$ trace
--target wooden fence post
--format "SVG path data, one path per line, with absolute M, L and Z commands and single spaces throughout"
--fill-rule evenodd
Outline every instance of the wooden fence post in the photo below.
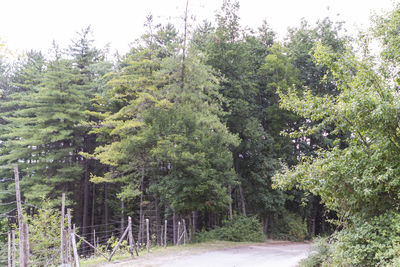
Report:
M 23 228 L 24 232 L 24 258 L 25 266 L 29 266 L 30 265 L 29 258 L 30 251 L 29 242 L 29 233 L 28 224 L 26 223 L 23 224 L 24 230 Z
M 11 249 L 12 249 L 11 246 L 11 233 L 8 233 L 8 267 L 11 267 L 11 252 L 12 254 Z
M 16 257 L 16 252 L 15 237 L 15 231 L 13 230 L 11 231 L 12 245 L 12 265 L 10 266 L 15 267 Z
M 134 257 L 134 244 L 132 230 L 132 223 L 130 215 L 128 218 L 128 238 L 129 250 L 132 257 Z
M 168 246 L 167 245 L 167 220 L 165 220 L 165 224 L 164 237 L 164 247 Z
M 76 240 L 75 237 L 75 224 L 73 227 L 73 230 L 70 235 L 72 245 L 73 249 L 74 258 L 75 262 L 75 267 L 80 267 L 79 258 L 77 250 Z
M 119 247 L 126 235 L 128 234 L 129 228 L 127 227 L 124 232 L 120 239 L 119 240 L 116 246 L 113 250 L 112 253 L 111 253 L 109 258 L 108 261 L 111 261 L 112 258 L 115 253 Z
M 96 248 L 95 246 L 91 244 L 82 237 L 75 233 L 76 238 L 77 237 L 90 247 L 96 250 L 97 250 L 97 252 L 101 254 L 104 258 L 108 260 L 108 257 Z
M 26 267 L 25 256 L 26 255 L 24 250 L 25 246 L 24 236 L 25 236 L 24 232 L 23 219 L 20 190 L 19 181 L 19 176 L 18 165 L 14 164 L 14 168 L 15 186 L 16 194 L 17 208 L 18 218 L 19 238 L 19 246 L 20 256 L 19 254 L 20 267 Z
M 64 222 L 65 224 L 65 193 L 62 193 L 61 208 L 61 212 L 60 231 L 60 236 L 61 240 L 60 249 L 61 264 L 64 265 L 66 264 L 66 259 L 65 247 L 66 249 L 65 242 L 64 234 L 65 227 Z
M 69 238 L 72 231 L 71 222 L 71 211 L 69 207 L 67 210 L 67 218 L 68 224 L 67 237 L 66 251 L 67 263 L 69 264 L 73 261 L 71 251 L 71 241 L 73 241 Z
M 149 219 L 146 219 L 146 224 L 147 240 L 147 245 L 146 243 L 147 252 L 149 252 L 150 245 L 150 241 L 149 226 Z

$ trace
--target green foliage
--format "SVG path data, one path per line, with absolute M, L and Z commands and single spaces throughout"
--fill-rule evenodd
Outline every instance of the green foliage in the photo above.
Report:
M 119 238 L 113 235 L 107 240 L 106 244 L 102 245 L 99 245 L 97 248 L 104 253 L 106 253 L 106 254 L 112 251 L 117 245 L 119 241 Z M 123 240 L 120 245 L 118 250 L 116 251 L 117 255 L 119 253 L 124 253 L 129 252 L 129 248 L 127 240 Z
M 398 204 L 390 195 L 397 194 L 399 185 L 397 181 L 398 164 L 399 138 L 397 128 L 398 101 L 393 93 L 396 89 L 391 86 L 384 80 L 379 79 L 379 74 L 374 71 L 370 62 L 366 60 L 357 60 L 350 51 L 338 58 L 338 54 L 332 54 L 329 48 L 319 45 L 316 49 L 316 57 L 320 62 L 329 66 L 338 84 L 340 91 L 339 96 L 314 96 L 310 91 L 306 91 L 300 98 L 293 89 L 286 94 L 281 94 L 283 107 L 290 109 L 305 117 L 320 122 L 313 126 L 293 133 L 293 136 L 302 136 L 310 134 L 328 125 L 335 124 L 334 133 L 344 132 L 349 133 L 346 139 L 338 138 L 331 149 L 318 151 L 316 158 L 303 158 L 302 163 L 291 170 L 287 170 L 275 177 L 276 183 L 290 188 L 298 183 L 299 187 L 321 196 L 322 200 L 330 208 L 344 214 L 366 213 L 372 215 L 378 214 L 385 210 L 390 210 Z M 345 148 L 340 144 L 347 143 Z
M 310 191 L 314 194 L 321 196 L 322 201 L 331 209 L 338 213 L 343 230 L 335 234 L 334 250 L 332 256 L 332 266 L 382 266 L 398 261 L 398 226 L 399 222 L 398 211 L 399 201 L 397 197 L 400 188 L 399 177 L 399 159 L 400 139 L 398 127 L 399 108 L 398 91 L 397 74 L 390 69 L 390 65 L 384 59 L 378 69 L 372 57 L 366 53 L 363 57 L 359 57 L 349 48 L 341 53 L 335 52 L 331 47 L 318 43 L 314 49 L 315 62 L 327 68 L 338 89 L 338 95 L 318 94 L 309 89 L 303 92 L 292 90 L 280 93 L 282 107 L 295 112 L 301 116 L 317 123 L 290 133 L 293 138 L 305 137 L 322 130 L 329 126 L 333 127 L 331 133 L 335 140 L 331 145 L 318 151 L 314 157 L 303 157 L 301 163 L 295 167 L 285 169 L 274 177 L 276 185 L 286 189 L 295 187 Z M 388 34 L 387 47 L 390 57 L 394 58 L 391 31 L 379 33 Z M 389 22 L 397 25 L 397 18 Z M 388 27 L 384 22 L 381 26 Z
M 6 243 L 8 239 L 7 234 L 3 234 L 5 233 L 8 233 L 10 230 L 8 222 L 6 218 L 2 218 L 4 219 L 0 219 L 0 233 L 3 233 L 0 236 L 0 243 L 6 244 L 4 243 Z
M 330 243 L 328 238 L 318 238 L 314 240 L 313 239 L 313 244 L 310 250 L 310 254 L 307 258 L 302 260 L 300 264 L 301 267 L 326 267 L 331 266 L 331 261 L 333 250 L 332 244 Z
M 325 220 L 319 200 L 338 215 L 344 231 L 337 234 L 332 255 L 326 244 L 320 244 L 309 265 L 330 264 L 332 259 L 339 265 L 351 265 L 398 263 L 398 242 L 389 232 L 396 233 L 400 186 L 400 151 L 398 77 L 400 17 L 398 4 L 393 13 L 377 17 L 373 36 L 379 38 L 384 49 L 379 65 L 366 51 L 360 59 L 346 42 L 350 39 L 341 35 L 342 25 L 325 18 L 312 27 L 304 19 L 298 28 L 290 29 L 286 41 L 280 45 L 275 39 L 275 35 L 266 22 L 256 31 L 240 27 L 239 2 L 227 0 L 216 17 L 216 26 L 206 22 L 184 41 L 173 24 L 155 25 L 151 15 L 146 18 L 146 32 L 125 56 L 118 57 L 115 65 L 105 61 L 105 53 L 92 47 L 90 26 L 83 30 L 65 55 L 56 48 L 55 59 L 46 59 L 41 53 L 31 52 L 12 68 L 0 62 L 0 165 L 20 164 L 23 199 L 38 206 L 44 195 L 53 204 L 66 191 L 82 223 L 82 235 L 87 234 L 90 212 L 93 222 L 107 224 L 121 214 L 143 216 L 143 209 L 157 209 L 157 219 L 171 214 L 187 216 L 194 212 L 205 226 L 205 216 L 226 218 L 229 203 L 235 209 L 240 207 L 243 214 L 260 216 L 265 230 L 274 238 L 301 240 L 316 233 L 307 232 L 307 223 Z M 47 202 L 31 221 L 34 257 L 41 260 L 50 255 L 57 245 L 51 240 L 59 240 L 56 224 L 43 222 L 60 220 Z M 198 233 L 198 241 L 216 239 L 239 241 L 264 241 L 263 229 L 255 217 L 238 217 L 211 231 Z M 12 180 L 4 180 L 0 185 L 1 214 L 8 214 L 14 201 Z M 0 177 L 12 177 L 11 170 L 1 169 Z M 312 200 L 307 207 L 300 207 L 300 198 Z M 104 250 L 113 248 L 118 240 L 112 238 Z M 393 226 L 384 224 L 385 219 L 394 221 Z M 96 187 L 88 182 L 90 177 L 92 182 L 105 185 Z M 42 249 L 47 255 L 34 253 Z M 304 197 L 304 190 L 313 193 Z
M 271 228 L 270 232 L 271 237 L 275 239 L 280 239 L 296 241 L 303 241 L 308 235 L 307 226 L 305 222 L 302 217 L 295 213 L 285 211 L 283 214 L 276 214 L 275 222 Z
M 253 242 L 262 242 L 265 240 L 265 236 L 263 232 L 262 227 L 259 221 L 255 216 L 251 217 L 240 216 L 236 216 L 233 220 L 226 220 L 222 226 L 209 231 L 205 231 L 195 234 L 196 242 L 204 242 L 214 240 L 218 240 L 240 242 L 248 241 Z
M 371 28 L 372 36 L 378 39 L 383 48 L 381 52 L 383 59 L 387 61 L 394 68 L 400 59 L 400 47 L 399 43 L 400 25 L 400 16 L 399 12 L 400 6 L 397 2 L 394 7 L 394 9 L 385 13 L 381 15 L 377 15 L 373 17 L 373 27 Z
M 7 258 L 8 248 L 7 241 L 8 243 L 8 234 L 10 231 L 10 229 L 7 219 L 0 219 L 0 263 L 3 264 L 3 259 L 5 264 L 5 259 Z
M 221 98 L 217 92 L 218 82 L 211 68 L 201 63 L 196 51 L 189 49 L 185 58 L 185 74 L 182 87 L 181 71 L 183 58 L 173 48 L 174 39 L 169 40 L 170 44 L 154 43 L 154 38 L 167 36 L 160 31 L 155 35 L 150 32 L 143 37 L 146 45 L 137 47 L 127 59 L 122 69 L 108 82 L 111 87 L 108 97 L 115 109 L 104 113 L 99 124 L 105 127 L 93 130 L 108 142 L 103 146 L 98 146 L 93 156 L 103 163 L 113 167 L 101 180 L 97 176 L 96 181 L 121 181 L 126 185 L 123 189 L 133 191 L 137 188 L 146 184 L 150 192 L 160 197 L 161 202 L 182 214 L 197 210 L 220 210 L 228 205 L 229 199 L 225 187 L 234 182 L 235 176 L 232 170 L 232 156 L 229 148 L 237 146 L 237 138 L 229 132 L 218 116 L 221 112 Z M 133 196 L 128 192 L 123 192 L 120 196 Z M 169 57 L 163 57 L 170 46 Z
M 400 242 L 399 236 L 400 232 L 400 214 L 390 212 L 367 219 L 355 219 L 354 224 L 335 234 L 334 237 L 335 241 L 334 246 L 334 251 L 332 257 L 332 262 L 333 266 L 386 266 L 392 262 L 398 261 Z
M 42 200 L 41 207 L 33 216 L 25 215 L 28 224 L 29 232 L 29 241 L 31 254 L 30 259 L 36 266 L 42 266 L 54 256 L 60 248 L 61 240 L 60 228 L 61 216 L 60 211 L 51 209 L 53 204 L 47 200 Z M 54 264 L 60 263 L 60 257 L 54 257 Z

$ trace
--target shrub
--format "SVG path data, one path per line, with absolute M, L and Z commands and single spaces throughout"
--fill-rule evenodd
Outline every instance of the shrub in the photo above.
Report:
M 196 242 L 202 242 L 214 240 L 232 241 L 239 242 L 249 241 L 252 242 L 264 242 L 265 238 L 262 227 L 260 223 L 256 217 L 237 216 L 233 220 L 229 220 L 225 221 L 222 227 L 217 227 L 210 231 L 205 231 L 201 232 L 196 235 Z
M 333 249 L 332 245 L 329 239 L 327 238 L 318 238 L 314 240 L 314 243 L 311 248 L 309 256 L 305 259 L 301 261 L 300 266 L 303 267 L 311 267 L 330 266 L 330 262 L 332 257 Z
M 400 214 L 390 212 L 367 220 L 356 219 L 352 226 L 339 232 L 335 235 L 336 241 L 333 256 L 333 266 L 398 266 L 400 254 Z
M 307 236 L 307 224 L 303 221 L 302 217 L 297 214 L 288 212 L 284 212 L 274 220 L 275 222 L 273 226 L 270 231 L 270 236 L 274 239 L 281 239 L 295 241 L 300 241 L 304 240 Z
M 332 235 L 333 244 L 323 240 L 318 240 L 313 248 L 313 253 L 306 259 L 302 261 L 301 266 L 305 267 L 324 266 L 394 266 L 400 266 L 400 213 L 389 212 L 384 214 L 367 219 L 355 218 L 350 226 Z
M 29 233 L 29 241 L 31 253 L 31 259 L 32 263 L 38 264 L 37 266 L 43 265 L 50 259 L 54 258 L 53 264 L 59 264 L 59 257 L 54 257 L 57 252 L 60 246 L 60 227 L 61 215 L 59 211 L 51 209 L 51 205 L 49 201 L 44 200 L 42 203 L 42 209 L 39 209 L 35 215 L 31 216 L 25 215 L 28 221 Z M 18 231 L 16 231 L 16 236 L 18 236 Z

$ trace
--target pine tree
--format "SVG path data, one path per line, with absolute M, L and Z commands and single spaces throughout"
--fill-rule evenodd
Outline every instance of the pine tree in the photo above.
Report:
M 93 46 L 93 39 L 91 39 L 92 32 L 90 26 L 78 33 L 77 38 L 72 40 L 72 44 L 69 48 L 68 52 L 72 59 L 73 63 L 74 85 L 84 96 L 83 100 L 81 104 L 85 110 L 86 118 L 93 121 L 95 117 L 91 116 L 92 112 L 96 112 L 96 107 L 89 101 L 97 96 L 104 94 L 106 81 L 102 77 L 111 70 L 111 64 L 105 60 L 105 52 L 98 49 Z M 77 190 L 77 195 L 81 195 L 79 199 L 82 204 L 78 211 L 81 215 L 82 221 L 82 233 L 85 237 L 89 224 L 89 201 L 91 192 L 94 185 L 89 182 L 90 174 L 97 174 L 101 173 L 102 169 L 93 159 L 85 158 L 81 160 L 83 171 L 81 178 L 81 190 Z M 86 127 L 79 134 L 78 138 L 83 140 L 82 147 L 78 150 L 84 153 L 92 153 L 97 145 L 96 140 L 96 135 L 89 133 L 90 128 Z M 92 201 L 94 199 L 92 195 Z

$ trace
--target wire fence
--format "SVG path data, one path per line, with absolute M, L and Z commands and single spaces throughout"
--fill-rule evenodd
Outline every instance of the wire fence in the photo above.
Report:
M 80 259 L 96 257 L 102 254 L 110 257 L 120 240 L 126 229 L 129 225 L 127 223 L 127 217 L 124 221 L 125 228 L 121 228 L 121 221 L 113 220 L 108 223 L 103 223 L 76 228 L 77 236 L 85 240 L 93 246 L 91 246 L 78 238 L 77 251 Z M 139 251 L 143 251 L 149 247 L 158 246 L 162 246 L 166 243 L 173 243 L 174 238 L 173 236 L 174 228 L 171 220 L 167 225 L 159 223 L 158 226 L 154 220 L 150 222 L 149 218 L 148 229 L 144 219 L 142 228 L 139 224 L 130 225 L 131 230 L 134 237 L 134 246 Z M 49 242 L 50 246 L 46 247 L 36 248 L 32 246 L 29 251 L 30 266 L 58 266 L 60 263 L 60 246 L 58 242 L 55 247 L 54 242 Z M 118 249 L 113 253 L 118 254 L 127 254 L 130 250 L 127 236 L 120 243 Z M 0 248 L 0 266 L 6 266 L 9 261 L 7 247 Z M 19 256 L 18 232 L 13 244 L 16 249 L 14 253 L 17 260 Z M 1 232 L 0 236 L 9 236 L 9 232 Z M 183 235 L 183 226 L 179 235 Z M 86 227 L 86 233 L 81 232 Z M 167 235 L 167 241 L 163 240 Z M 167 234 L 164 233 L 166 227 Z M 149 238 L 147 241 L 147 231 Z M 15 266 L 19 266 L 17 261 Z M 141 235 L 140 239 L 137 238 Z
M 22 234 L 19 240 L 19 231 L 13 229 L 12 234 L 8 232 L 0 232 L 0 240 L 6 240 L 6 246 L 0 245 L 0 266 L 19 266 L 18 258 L 26 256 L 30 266 L 57 266 L 61 264 L 61 260 L 66 254 L 71 258 L 71 251 L 76 247 L 76 254 L 81 258 L 86 258 L 96 256 L 100 254 L 111 259 L 113 255 L 120 253 L 133 253 L 132 249 L 135 248 L 136 252 L 145 249 L 149 250 L 150 246 L 165 245 L 168 243 L 179 243 L 179 240 L 183 238 L 186 243 L 187 235 L 187 231 L 185 227 L 180 227 L 176 228 L 177 223 L 172 224 L 171 217 L 166 226 L 156 210 L 149 207 L 147 209 L 129 210 L 130 217 L 123 216 L 118 219 L 103 219 L 107 222 L 83 226 L 72 229 L 69 221 L 68 226 L 68 231 L 65 223 L 62 227 L 61 220 L 59 223 L 60 228 L 50 230 L 52 234 L 45 231 L 39 233 L 33 229 L 19 229 Z M 0 195 L 10 195 L 5 202 L 0 202 L 0 207 L 2 211 L 0 218 L 8 218 L 16 222 L 17 220 L 17 210 L 16 206 L 20 204 L 25 207 L 33 208 L 37 211 L 49 211 L 55 214 L 60 214 L 60 210 L 56 209 L 39 207 L 31 203 L 25 202 L 18 200 L 12 200 L 12 195 L 16 194 L 14 188 L 8 190 L 1 188 Z M 0 184 L 12 181 L 15 179 L 1 178 Z M 27 255 L 19 256 L 20 242 L 22 251 L 27 251 Z M 59 231 L 61 236 L 54 235 L 55 230 Z M 44 222 L 50 225 L 58 225 L 50 222 Z M 73 245 L 76 240 L 78 245 Z

